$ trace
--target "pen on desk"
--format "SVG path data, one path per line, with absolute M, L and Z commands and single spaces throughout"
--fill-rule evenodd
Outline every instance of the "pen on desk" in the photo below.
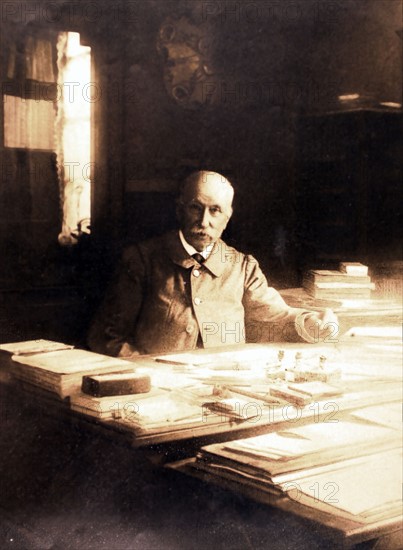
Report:
M 43 353 L 58 351 L 65 351 L 73 349 L 73 346 L 56 346 L 52 348 L 47 347 L 39 348 L 32 348 L 28 350 L 18 350 L 13 354 L 16 355 L 20 356 L 29 355 L 33 355 Z
M 170 359 L 165 359 L 162 357 L 158 357 L 154 359 L 157 362 L 162 363 L 173 366 L 180 366 L 184 368 L 187 367 L 195 367 L 195 365 L 191 363 L 181 361 L 177 361 Z

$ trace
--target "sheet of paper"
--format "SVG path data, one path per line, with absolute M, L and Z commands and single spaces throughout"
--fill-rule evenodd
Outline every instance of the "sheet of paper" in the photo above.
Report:
M 298 490 L 310 497 L 321 500 L 330 505 L 353 514 L 361 514 L 365 515 L 373 513 L 393 503 L 401 503 L 402 493 L 402 452 L 398 451 L 390 451 L 385 459 L 385 454 L 367 456 L 365 461 L 355 465 L 351 465 L 298 481 Z M 294 498 L 299 499 L 296 490 L 290 492 L 290 497 L 294 492 Z
M 253 454 L 275 460 L 284 460 L 316 453 L 332 448 L 337 448 L 383 440 L 396 438 L 396 433 L 390 429 L 379 426 L 340 421 L 332 423 L 319 422 L 292 429 L 291 427 L 285 430 L 236 441 L 225 444 L 226 449 Z
M 47 340 L 41 339 L 33 340 L 13 343 L 3 344 L 0 345 L 0 351 L 5 351 L 15 355 L 19 355 L 39 353 L 49 352 L 53 351 L 62 350 L 72 349 L 74 346 L 58 342 Z
M 351 328 L 347 333 L 346 331 L 346 336 L 361 336 L 370 337 L 393 338 L 402 338 L 402 330 L 400 326 L 357 326 Z
M 394 402 L 396 403 L 390 403 L 362 408 L 351 413 L 351 416 L 364 420 L 384 425 L 402 431 L 402 403 Z
M 235 351 L 231 350 L 207 354 L 203 353 L 180 353 L 158 356 L 155 361 L 181 365 L 191 365 L 215 368 L 215 366 L 219 367 L 220 363 L 225 367 L 231 367 L 231 362 L 239 363 L 241 367 L 249 367 L 253 370 L 259 369 L 273 363 L 278 362 L 278 356 L 280 349 L 283 353 L 282 364 L 286 367 L 290 367 L 295 365 L 295 356 L 297 352 L 301 355 L 300 363 L 304 363 L 318 365 L 320 356 L 324 354 L 329 359 L 339 356 L 336 348 L 332 346 L 312 347 L 302 347 L 297 344 L 286 344 L 282 347 L 280 343 L 279 345 L 270 345 L 255 347 L 250 347 Z
M 12 359 L 17 362 L 39 369 L 52 372 L 58 374 L 71 374 L 85 372 L 92 370 L 112 368 L 116 367 L 116 369 L 134 368 L 134 364 L 119 358 L 110 357 L 80 349 L 70 349 L 66 350 L 30 355 L 13 355 Z
M 145 429 L 159 425 L 172 425 L 173 430 L 175 423 L 182 421 L 193 419 L 197 421 L 203 422 L 203 411 L 202 407 L 175 400 L 168 396 L 158 396 L 147 399 L 143 399 L 137 403 L 137 407 L 132 407 L 128 414 L 122 416 L 124 421 L 135 423 Z

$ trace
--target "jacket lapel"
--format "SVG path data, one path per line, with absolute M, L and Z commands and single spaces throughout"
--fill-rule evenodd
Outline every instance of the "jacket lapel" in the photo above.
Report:
M 196 261 L 191 257 L 189 255 L 184 248 L 180 240 L 178 231 L 173 231 L 167 235 L 166 242 L 166 248 L 167 254 L 172 261 L 176 264 L 187 269 L 193 267 Z

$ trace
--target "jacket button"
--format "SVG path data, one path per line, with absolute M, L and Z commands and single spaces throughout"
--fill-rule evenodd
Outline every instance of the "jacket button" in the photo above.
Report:
M 201 303 L 201 299 L 197 297 L 194 299 L 195 306 L 196 305 L 200 305 Z
M 186 328 L 186 332 L 189 334 L 192 334 L 194 330 L 194 327 L 192 325 L 188 325 Z
M 192 272 L 195 277 L 199 277 L 200 275 L 200 271 L 196 268 L 192 270 L 194 271 Z

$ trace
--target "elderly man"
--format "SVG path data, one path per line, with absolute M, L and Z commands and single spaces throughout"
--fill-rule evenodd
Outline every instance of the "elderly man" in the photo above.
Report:
M 177 214 L 180 230 L 141 243 L 126 250 L 115 280 L 90 332 L 89 343 L 91 349 L 105 354 L 127 357 L 140 353 L 164 352 L 247 342 L 267 342 L 277 340 L 303 340 L 311 342 L 323 339 L 329 334 L 336 319 L 330 309 L 323 314 L 289 307 L 276 290 L 268 286 L 266 279 L 253 256 L 242 254 L 220 239 L 232 214 L 233 186 L 220 173 L 201 171 L 192 174 L 183 184 L 177 204 Z

